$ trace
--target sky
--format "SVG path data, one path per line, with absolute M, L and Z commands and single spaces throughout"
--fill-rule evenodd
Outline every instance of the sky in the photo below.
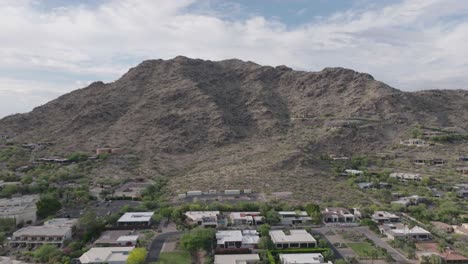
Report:
M 319 71 L 326 67 L 344 67 L 371 74 L 375 78 L 401 90 L 412 91 L 427 89 L 468 89 L 468 4 L 462 0 L 232 0 L 0 0 L 0 117 L 15 113 L 26 112 L 63 94 L 86 86 L 94 81 L 110 82 L 117 79 L 130 68 L 147 59 L 168 59 L 181 55 L 193 58 L 216 60 L 235 58 L 252 61 L 264 65 L 286 65 L 298 70 Z

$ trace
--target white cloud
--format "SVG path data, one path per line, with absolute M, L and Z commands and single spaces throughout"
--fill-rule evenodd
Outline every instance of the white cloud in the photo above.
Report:
M 0 103 L 5 109 L 6 101 L 21 90 L 25 98 L 22 107 L 13 108 L 24 112 L 39 102 L 38 95 L 51 100 L 55 94 L 45 93 L 44 90 L 62 92 L 75 88 L 74 81 L 88 81 L 91 74 L 105 80 L 115 79 L 140 59 L 171 58 L 178 55 L 215 60 L 235 57 L 272 65 L 286 64 L 295 68 L 317 70 L 330 66 L 342 66 L 369 73 L 381 80 L 400 89 L 413 90 L 428 88 L 468 88 L 464 85 L 468 80 L 468 51 L 465 47 L 468 42 L 468 6 L 464 1 L 452 0 L 407 0 L 390 5 L 359 10 L 346 10 L 321 19 L 311 18 L 311 23 L 291 28 L 279 20 L 269 20 L 257 14 L 244 19 L 233 17 L 222 10 L 237 12 L 247 10 L 237 4 L 225 4 L 215 10 L 208 0 L 203 0 L 197 8 L 192 8 L 195 0 L 158 1 L 154 0 L 118 0 L 106 1 L 96 7 L 79 5 L 53 9 L 37 8 L 44 2 L 29 0 L 4 0 L 0 6 L 0 73 L 7 78 L 0 78 Z M 52 77 L 49 82 L 42 80 L 38 86 L 34 80 L 6 76 L 7 69 L 19 73 L 26 71 L 48 71 L 51 75 L 58 74 L 75 75 L 77 79 L 59 89 Z M 15 79 L 15 85 L 11 85 L 11 78 Z M 0 115 L 5 114 L 5 110 L 0 110 Z

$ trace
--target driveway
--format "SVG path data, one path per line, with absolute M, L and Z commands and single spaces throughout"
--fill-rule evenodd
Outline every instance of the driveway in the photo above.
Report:
M 155 262 L 158 260 L 161 250 L 166 240 L 167 239 L 171 237 L 180 235 L 184 233 L 184 231 L 176 231 L 172 232 L 162 233 L 155 238 L 152 242 L 148 251 L 147 260 L 146 258 L 146 263 L 150 263 Z

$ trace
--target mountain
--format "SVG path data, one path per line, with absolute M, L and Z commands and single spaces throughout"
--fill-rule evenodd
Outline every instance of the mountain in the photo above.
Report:
M 64 95 L 28 113 L 9 116 L 0 120 L 0 134 L 8 134 L 17 142 L 54 142 L 46 154 L 65 155 L 72 152 L 90 152 L 97 148 L 106 146 L 121 147 L 137 157 L 136 173 L 149 177 L 159 175 L 169 177 L 172 190 L 178 192 L 193 189 L 221 189 L 251 188 L 260 191 L 292 191 L 306 197 L 302 188 L 329 188 L 329 166 L 319 158 L 325 154 L 355 155 L 385 151 L 410 135 L 408 131 L 416 125 L 439 128 L 455 128 L 461 131 L 468 131 L 468 90 L 440 90 L 413 92 L 403 92 L 376 80 L 370 75 L 343 68 L 327 68 L 319 72 L 295 71 L 285 66 L 270 67 L 234 59 L 215 62 L 179 56 L 170 60 L 148 60 L 131 69 L 118 80 L 111 83 L 95 82 L 87 87 Z M 96 178 L 107 178 L 105 169 L 95 169 Z M 339 184 L 333 188 L 345 188 Z M 118 176 L 120 171 L 111 171 Z

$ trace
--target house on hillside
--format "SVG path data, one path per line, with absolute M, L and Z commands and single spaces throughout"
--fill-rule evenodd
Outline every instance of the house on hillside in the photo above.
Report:
M 427 141 L 420 139 L 416 138 L 412 138 L 407 140 L 401 141 L 400 140 L 400 144 L 406 146 L 411 146 L 422 147 L 429 146 L 429 143 Z
M 325 208 L 325 209 L 322 213 L 322 218 L 324 223 L 352 223 L 356 221 L 355 217 L 348 209 L 342 208 Z
M 38 246 L 47 244 L 54 245 L 59 247 L 63 246 L 66 241 L 71 240 L 74 230 L 74 228 L 78 221 L 78 219 L 56 218 L 45 222 L 43 226 L 30 226 L 22 228 L 13 233 L 12 239 L 9 242 L 11 246 Z
M 281 211 L 279 212 L 278 212 L 280 216 L 280 223 L 283 225 L 289 225 L 306 224 L 310 224 L 312 220 L 312 218 L 308 216 L 307 212 L 303 211 Z
M 417 250 L 416 255 L 421 262 L 424 257 L 429 257 L 433 255 L 440 256 L 438 257 L 442 258 L 443 263 L 450 264 L 460 263 L 461 264 L 468 264 L 468 258 L 465 257 L 458 252 L 449 248 L 448 248 L 441 252 L 437 243 L 416 243 L 415 245 Z
M 383 224 L 400 222 L 400 218 L 398 215 L 385 211 L 375 211 L 371 218 L 373 221 L 379 224 Z
M 220 217 L 220 212 L 218 211 L 187 211 L 185 214 L 188 223 L 190 224 L 197 225 L 205 227 L 214 227 L 214 228 L 218 227 L 218 221 Z
M 37 219 L 36 212 L 37 214 L 37 209 L 36 204 L 39 200 L 39 195 L 24 195 L 24 196 L 9 198 L 11 199 L 0 199 L 0 218 L 10 218 L 15 220 L 15 224 L 18 225 L 34 224 Z
M 100 236 L 94 243 L 94 245 L 101 246 L 136 246 L 137 243 L 140 235 L 136 235 L 134 231 L 132 230 L 109 230 L 104 232 L 103 232 Z
M 121 216 L 117 222 L 117 226 L 120 227 L 145 228 L 150 227 L 152 224 L 152 218 L 154 214 L 154 212 L 128 212 Z
M 401 182 L 420 182 L 422 179 L 421 175 L 416 173 L 392 173 L 388 176 L 391 178 L 394 178 L 400 181 Z

